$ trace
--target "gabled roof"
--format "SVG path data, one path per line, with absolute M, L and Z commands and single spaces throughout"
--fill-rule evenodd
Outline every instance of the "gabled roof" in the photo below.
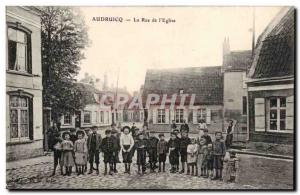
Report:
M 145 82 L 143 92 L 143 104 L 148 94 L 157 94 L 161 96 L 166 93 L 170 97 L 174 94 L 178 94 L 182 89 L 184 94 L 195 94 L 195 105 L 205 104 L 206 105 L 219 105 L 223 104 L 223 75 L 221 72 L 221 66 L 217 66 L 213 67 L 198 67 L 184 68 L 152 70 L 148 70 L 146 74 Z M 190 96 L 187 99 L 186 103 L 188 103 Z M 178 103 L 178 100 L 175 102 Z
M 247 50 L 243 51 L 232 51 L 228 54 L 224 55 L 223 61 L 223 65 L 224 71 L 246 71 L 250 68 L 252 61 L 252 54 L 251 50 Z
M 91 84 L 83 83 L 79 82 L 81 83 L 76 83 L 76 86 L 77 88 L 84 97 L 86 105 L 87 104 L 97 104 L 98 102 L 98 101 L 95 96 L 96 93 L 96 95 L 100 95 L 100 93 L 102 93 L 93 86 Z
M 257 43 L 255 50 L 255 54 L 251 69 L 248 76 L 255 79 L 287 76 L 294 76 L 294 51 L 295 11 L 293 7 L 291 8 L 283 8 L 273 20 L 266 28 L 264 32 L 260 36 Z

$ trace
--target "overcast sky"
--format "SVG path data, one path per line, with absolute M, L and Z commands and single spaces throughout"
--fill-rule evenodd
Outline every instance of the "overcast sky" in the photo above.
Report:
M 146 70 L 150 69 L 209 66 L 222 65 L 222 44 L 225 36 L 229 36 L 231 50 L 247 50 L 251 49 L 252 34 L 249 30 L 252 26 L 252 18 L 253 8 L 249 7 L 82 7 L 81 10 L 85 18 L 86 23 L 89 28 L 88 34 L 92 44 L 85 51 L 86 59 L 81 62 L 81 70 L 78 78 L 82 78 L 85 72 L 91 73 L 102 80 L 105 72 L 107 73 L 109 86 L 113 85 L 116 86 L 118 68 L 120 68 L 119 81 L 119 87 L 126 87 L 130 91 L 138 90 L 144 82 Z M 256 39 L 275 15 L 277 14 L 281 7 L 255 7 L 256 25 Z M 177 22 L 168 24 L 160 23 L 133 23 L 133 17 L 138 18 L 172 18 Z M 93 17 L 123 17 L 124 19 L 131 19 L 130 22 L 97 22 L 93 21 Z

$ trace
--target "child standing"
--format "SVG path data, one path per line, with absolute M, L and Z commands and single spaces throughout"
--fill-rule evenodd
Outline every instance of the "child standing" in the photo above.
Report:
M 172 132 L 171 135 L 171 137 L 168 143 L 169 150 L 169 161 L 171 165 L 171 169 L 170 171 L 171 173 L 175 173 L 177 171 L 177 167 L 179 163 L 179 142 L 176 136 L 176 133 Z
M 107 175 L 107 164 L 109 164 L 109 175 L 113 175 L 113 158 L 115 150 L 114 142 L 114 138 L 112 138 L 111 134 L 111 130 L 106 130 L 105 133 L 106 137 L 102 139 L 101 147 L 100 147 L 104 155 L 104 159 L 105 167 L 104 175 Z
M 239 160 L 236 156 L 236 153 L 232 151 L 231 151 L 227 153 L 226 154 L 224 158 L 224 172 L 223 177 L 224 175 L 224 181 L 229 182 L 235 182 L 237 177 L 238 164 Z M 226 157 L 228 153 L 228 158 L 226 158 Z
M 150 133 L 148 141 L 148 152 L 149 156 L 150 170 L 151 173 L 156 172 L 154 171 L 155 167 L 157 168 L 157 164 L 156 166 L 157 161 L 157 145 L 158 141 L 159 141 L 157 137 L 155 137 L 155 135 L 153 131 L 150 131 Z
M 132 155 L 131 151 L 134 145 L 134 140 L 131 134 L 130 133 L 130 129 L 128 128 L 124 128 L 120 138 L 120 144 L 122 152 L 123 162 L 125 165 L 125 172 L 123 173 L 127 173 L 130 174 L 130 166 L 132 162 Z
M 212 178 L 213 172 L 213 157 L 212 144 L 208 144 L 207 149 L 207 153 L 208 151 L 207 156 L 207 165 L 208 177 L 211 178 Z
M 157 144 L 157 149 L 159 164 L 159 172 L 161 172 L 161 170 L 163 170 L 164 173 L 165 171 L 165 166 L 166 156 L 168 152 L 168 144 L 166 140 L 165 142 L 164 134 L 162 133 L 160 134 L 159 135 L 159 140 Z M 161 164 L 163 164 L 163 169 L 162 169 L 161 168 Z
M 206 128 L 204 129 L 203 130 L 203 135 L 200 137 L 203 138 L 206 140 L 206 145 L 211 144 L 212 144 L 212 140 L 210 135 L 208 133 L 208 129 Z
M 188 134 L 186 130 L 183 130 L 181 134 L 181 138 L 178 140 L 180 140 L 179 144 L 180 152 L 181 162 L 182 168 L 180 172 L 179 173 L 181 174 L 185 172 L 185 166 L 187 162 L 187 148 L 188 146 L 191 142 L 190 137 L 189 139 Z
M 198 145 L 199 145 L 198 153 L 197 166 L 197 171 L 196 173 L 199 177 L 204 176 L 205 172 L 204 174 L 203 163 L 206 157 L 207 151 L 206 140 L 203 138 L 202 137 L 199 141 Z M 198 174 L 199 172 L 199 176 Z
M 194 171 L 194 169 L 195 167 L 197 171 L 197 159 L 198 145 L 195 138 L 192 138 L 190 143 L 187 148 L 187 165 L 188 169 L 187 171 L 187 175 L 189 175 L 191 169 L 189 168 L 193 168 L 192 169 L 191 175 L 196 175 Z
M 215 140 L 213 143 L 213 162 L 214 160 L 213 167 L 215 172 L 215 176 L 211 179 L 214 180 L 218 179 L 222 180 L 222 176 L 223 160 L 226 150 L 225 143 L 221 140 L 222 136 L 222 132 L 216 132 L 215 135 Z
M 74 146 L 75 158 L 75 162 L 77 169 L 76 167 L 77 173 L 77 175 L 84 174 L 84 169 L 87 163 L 87 149 L 86 140 L 82 137 L 84 137 L 84 132 L 80 130 L 78 131 L 77 132 L 77 136 L 75 137 L 79 138 L 75 141 Z
M 73 143 L 70 139 L 70 133 L 68 132 L 64 132 L 62 138 L 63 136 L 63 140 L 64 139 L 61 144 L 62 152 L 62 164 L 65 168 L 66 172 L 64 175 L 66 175 L 70 176 L 72 172 L 72 168 L 74 165 L 73 148 Z
M 143 133 L 139 133 L 138 135 L 138 139 L 135 144 L 136 145 L 135 147 L 137 151 L 137 160 L 138 170 L 138 174 L 141 174 L 141 167 L 142 169 L 142 174 L 144 174 L 146 170 L 146 158 L 147 144 L 147 140 L 144 139 L 144 135 Z
M 116 129 L 112 129 L 111 131 L 112 137 L 114 143 L 114 147 L 113 158 L 112 156 L 113 160 L 113 171 L 114 173 L 118 173 L 116 165 L 120 162 L 119 159 L 119 155 L 121 148 L 120 143 L 120 139 L 118 135 L 118 131 Z

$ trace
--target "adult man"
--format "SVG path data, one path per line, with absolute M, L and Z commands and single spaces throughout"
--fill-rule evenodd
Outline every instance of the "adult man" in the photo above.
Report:
M 87 140 L 87 144 L 89 156 L 90 170 L 88 174 L 91 174 L 93 171 L 93 164 L 95 160 L 96 166 L 96 171 L 98 175 L 99 173 L 99 157 L 100 147 L 102 139 L 101 140 L 101 135 L 97 133 L 97 128 L 98 127 L 94 126 L 92 128 L 92 134 L 89 135 Z
M 48 146 L 49 150 L 53 150 L 53 147 L 56 143 L 55 135 L 56 135 L 58 131 L 59 133 L 58 127 L 57 129 L 57 124 L 54 122 L 52 126 L 52 127 L 49 128 L 47 132 L 48 144 Z
M 188 133 L 189 133 L 189 127 L 187 123 L 186 124 L 186 120 L 183 120 L 183 123 L 180 128 L 180 132 L 185 131 Z
M 52 175 L 53 176 L 55 175 L 56 169 L 59 163 L 61 163 L 61 145 L 62 137 L 61 139 L 60 134 L 56 125 L 56 123 L 53 123 L 53 126 L 49 129 L 48 134 L 49 137 L 48 137 L 50 141 L 49 142 L 49 149 L 53 150 L 54 154 L 54 169 Z M 63 168 L 60 164 L 60 169 L 62 175 L 63 173 Z

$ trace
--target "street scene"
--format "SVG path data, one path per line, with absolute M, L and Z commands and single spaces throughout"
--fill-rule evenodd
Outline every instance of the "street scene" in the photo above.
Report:
M 295 176 L 296 166 L 294 162 L 296 141 L 295 136 L 294 110 L 295 58 L 295 8 L 286 6 L 268 7 L 109 7 L 26 6 L 6 6 L 7 37 L 6 92 L 6 189 L 11 190 L 29 189 L 44 190 L 67 189 L 104 190 L 295 190 Z

